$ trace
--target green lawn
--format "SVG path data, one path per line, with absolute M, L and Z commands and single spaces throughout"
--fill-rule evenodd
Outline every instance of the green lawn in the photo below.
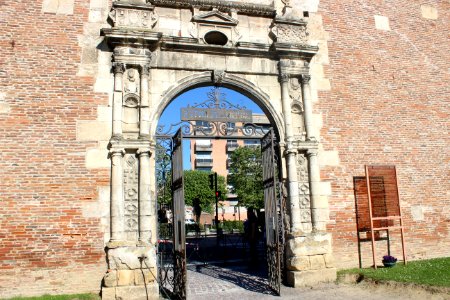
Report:
M 354 269 L 342 270 L 338 272 L 338 275 L 349 274 L 360 274 L 367 278 L 383 281 L 393 281 L 411 283 L 422 285 L 450 287 L 450 257 L 446 258 L 442 258 L 426 260 L 413 261 L 409 262 L 404 266 L 402 262 L 398 262 L 397 265 L 391 268 L 385 268 L 381 267 L 376 270 L 372 268 L 360 269 Z
M 76 294 L 72 295 L 45 295 L 37 297 L 18 297 L 10 298 L 7 300 L 98 300 L 101 298 L 97 295 L 91 294 Z

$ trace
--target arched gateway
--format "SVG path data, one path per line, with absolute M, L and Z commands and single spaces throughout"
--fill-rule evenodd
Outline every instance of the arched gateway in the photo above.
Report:
M 287 192 L 287 236 L 284 263 L 287 269 L 287 283 L 295 287 L 334 279 L 336 272 L 330 263 L 331 249 L 331 237 L 326 231 L 327 207 L 326 198 L 319 197 L 320 174 L 317 160 L 318 142 L 313 131 L 309 65 L 318 48 L 308 44 L 306 28 L 307 20 L 297 14 L 286 0 L 283 16 L 276 16 L 273 5 L 255 4 L 238 1 L 211 1 L 207 0 L 169 1 L 122 0 L 114 1 L 110 16 L 112 27 L 101 30 L 113 53 L 114 90 L 113 99 L 113 125 L 110 143 L 111 169 L 111 237 L 106 249 L 109 270 L 103 280 L 102 295 L 103 299 L 125 299 L 158 298 L 157 265 L 156 254 L 157 224 L 155 186 L 155 142 L 159 117 L 167 105 L 178 95 L 191 88 L 213 84 L 232 88 L 244 94 L 259 104 L 278 131 L 283 182 Z

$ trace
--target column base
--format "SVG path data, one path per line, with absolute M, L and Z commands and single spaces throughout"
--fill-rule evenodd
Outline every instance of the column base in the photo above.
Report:
M 160 299 L 159 292 L 159 288 L 157 282 L 151 283 L 145 286 L 144 285 L 138 286 L 109 287 L 102 287 L 102 291 L 101 294 L 102 300 L 114 300 L 118 299 L 135 300 L 155 300 Z
M 108 270 L 103 279 L 102 286 L 102 299 L 112 300 L 121 299 L 132 300 L 159 299 L 159 288 L 157 280 L 156 251 L 155 246 L 144 243 L 118 242 L 109 242 L 106 251 L 107 252 Z
M 319 283 L 332 282 L 336 281 L 337 276 L 337 272 L 336 268 L 328 268 L 324 269 L 317 270 L 297 271 L 287 271 L 287 284 L 292 287 L 296 288 L 309 286 L 313 286 L 319 284 Z

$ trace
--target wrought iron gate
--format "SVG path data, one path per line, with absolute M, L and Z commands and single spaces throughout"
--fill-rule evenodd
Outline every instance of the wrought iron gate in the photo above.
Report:
M 173 294 L 175 299 L 186 299 L 186 254 L 185 231 L 185 211 L 184 192 L 182 152 L 182 132 L 180 128 L 173 138 L 172 165 L 172 185 L 173 205 L 172 209 L 173 239 L 173 255 L 174 263 Z
M 283 250 L 283 236 L 284 232 L 283 225 L 283 209 L 281 196 L 278 183 L 278 178 L 279 174 L 277 166 L 277 158 L 278 154 L 273 132 L 271 129 L 261 140 L 262 161 L 263 169 L 263 180 L 265 207 L 266 239 L 269 287 L 278 295 L 280 295 L 281 283 L 281 275 Z

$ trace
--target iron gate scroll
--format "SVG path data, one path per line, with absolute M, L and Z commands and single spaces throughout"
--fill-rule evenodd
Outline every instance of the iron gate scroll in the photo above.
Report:
M 173 138 L 172 165 L 172 185 L 173 205 L 172 209 L 173 241 L 174 277 L 173 292 L 175 299 L 186 299 L 186 282 L 187 278 L 186 271 L 186 254 L 185 231 L 185 212 L 183 172 L 182 151 L 182 132 L 180 128 Z
M 266 226 L 266 243 L 267 251 L 268 273 L 269 287 L 278 295 L 280 295 L 281 281 L 281 262 L 280 239 L 280 233 L 283 215 L 282 211 L 281 200 L 277 191 L 278 185 L 278 176 L 276 160 L 275 145 L 273 130 L 270 130 L 261 140 L 262 161 L 263 169 L 263 177 Z

